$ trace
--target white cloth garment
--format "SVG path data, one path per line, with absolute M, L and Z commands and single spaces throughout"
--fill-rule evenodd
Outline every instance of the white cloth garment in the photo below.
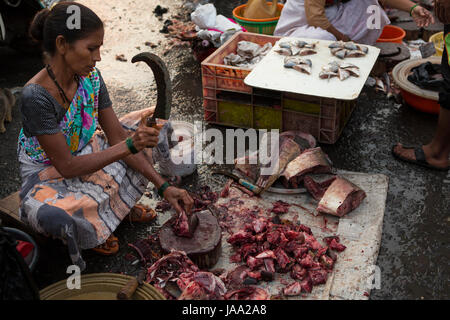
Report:
M 390 24 L 390 21 L 383 9 L 379 5 L 378 0 L 352 0 L 345 3 L 341 3 L 324 9 L 326 16 L 332 25 L 342 33 L 348 36 L 355 42 L 366 44 L 373 45 L 379 37 L 385 25 Z M 309 26 L 306 19 L 304 0 L 287 0 L 281 13 L 280 19 L 274 32 L 274 36 L 284 36 L 336 41 L 336 39 L 333 34 L 321 28 Z M 380 23 L 379 28 L 371 29 L 367 27 L 368 20 L 371 21 L 372 12 L 367 13 L 369 6 L 376 5 L 380 15 L 379 19 Z

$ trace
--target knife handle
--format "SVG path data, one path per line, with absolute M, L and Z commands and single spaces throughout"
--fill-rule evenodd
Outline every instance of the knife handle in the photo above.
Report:
M 261 188 L 258 187 L 243 179 L 239 179 L 238 182 L 238 183 L 254 193 L 257 194 L 261 193 Z
M 162 124 L 158 123 L 158 119 L 152 117 L 148 117 L 146 121 L 146 123 L 147 127 L 151 127 L 157 129 L 157 130 L 161 130 L 164 125 L 165 124 Z
M 137 279 L 134 276 L 132 280 L 131 278 L 125 285 L 117 294 L 117 299 L 122 300 L 130 300 L 132 296 L 136 290 L 139 284 Z

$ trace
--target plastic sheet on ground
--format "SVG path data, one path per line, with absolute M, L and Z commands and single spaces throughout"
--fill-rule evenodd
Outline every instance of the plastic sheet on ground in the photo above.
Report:
M 227 204 L 231 198 L 238 196 L 245 202 L 240 208 L 251 208 L 256 205 L 264 209 L 271 209 L 275 201 L 280 200 L 292 204 L 298 204 L 306 208 L 306 210 L 296 206 L 291 206 L 286 214 L 281 215 L 281 219 L 296 220 L 310 227 L 315 237 L 320 241 L 326 236 L 339 235 L 342 244 L 348 248 L 339 254 L 333 271 L 329 276 L 326 284 L 314 286 L 312 293 L 288 298 L 293 300 L 302 299 L 322 300 L 333 299 L 368 299 L 371 290 L 375 267 L 381 241 L 382 229 L 388 186 L 388 177 L 381 174 L 372 174 L 338 171 L 339 174 L 348 179 L 360 187 L 366 192 L 367 196 L 359 207 L 342 218 L 314 213 L 317 203 L 309 194 L 284 195 L 266 192 L 259 197 L 250 197 L 234 187 L 230 189 L 230 195 L 226 198 L 220 198 L 215 205 Z M 231 263 L 229 257 L 234 254 L 234 250 L 227 240 L 229 236 L 229 232 L 223 231 L 222 246 L 222 254 L 214 269 L 221 268 L 230 271 L 241 264 Z M 270 295 L 278 295 L 285 286 L 280 280 L 285 279 L 289 283 L 293 282 L 289 275 L 277 273 L 273 282 L 259 282 L 258 286 L 267 290 Z M 158 223 L 163 224 L 171 217 L 172 211 L 159 214 Z M 139 202 L 155 208 L 157 200 L 144 197 Z M 241 225 L 235 225 L 236 231 Z M 228 212 L 232 215 L 233 207 Z

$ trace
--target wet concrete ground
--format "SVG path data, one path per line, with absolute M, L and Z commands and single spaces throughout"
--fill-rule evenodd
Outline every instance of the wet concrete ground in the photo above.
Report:
M 417 112 L 408 106 L 396 105 L 371 89 L 365 87 L 358 101 L 357 107 L 337 144 L 321 146 L 327 152 L 337 168 L 361 172 L 386 174 L 390 178 L 381 245 L 377 263 L 381 270 L 381 289 L 371 291 L 370 299 L 449 299 L 450 257 L 449 229 L 450 225 L 450 173 L 436 172 L 396 161 L 390 154 L 391 147 L 398 141 L 417 145 L 431 140 L 438 117 Z M 171 53 L 165 59 L 169 65 L 178 68 L 173 78 L 174 94 L 173 118 L 187 121 L 200 120 L 202 116 L 201 95 L 201 77 L 199 65 L 188 52 L 183 54 Z M 115 232 L 120 241 L 121 250 L 115 257 L 102 257 L 85 250 L 82 255 L 87 262 L 86 273 L 103 272 L 121 272 L 135 275 L 139 266 L 134 266 L 124 257 L 129 253 L 136 254 L 126 245 L 146 236 L 153 231 L 152 224 L 133 224 L 125 220 Z M 17 137 L 20 128 L 20 117 L 17 108 L 14 112 L 14 122 L 7 125 L 7 133 L 0 136 L 1 145 L 0 154 L 0 198 L 20 188 L 17 159 L 15 154 Z M 58 241 L 50 241 L 43 249 L 39 264 L 34 276 L 40 288 L 67 278 L 66 267 L 71 264 L 65 247 Z M 23 56 L 0 48 L 0 87 L 22 85 L 41 68 L 39 57 Z M 208 183 L 216 188 L 221 187 L 210 178 L 208 166 L 200 166 L 197 174 L 184 181 L 186 187 L 195 190 L 196 185 Z M 219 7 L 218 12 L 227 14 L 228 7 L 224 8 Z

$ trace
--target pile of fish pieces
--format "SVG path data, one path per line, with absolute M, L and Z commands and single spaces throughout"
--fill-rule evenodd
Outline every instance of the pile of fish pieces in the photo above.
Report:
M 304 59 L 300 57 L 291 56 L 287 56 L 284 60 L 284 67 L 287 68 L 292 68 L 300 72 L 308 74 L 308 75 L 311 74 L 312 65 L 312 61 L 309 59 Z
M 360 77 L 360 71 L 359 67 L 353 64 L 345 62 L 343 63 L 338 63 L 337 61 L 333 61 L 324 66 L 323 66 L 321 71 L 318 76 L 322 79 L 329 79 L 333 77 L 338 77 L 341 81 L 345 80 L 351 76 L 356 77 Z
M 281 220 L 276 216 L 271 219 L 263 217 L 256 219 L 250 223 L 245 224 L 243 228 L 229 237 L 228 242 L 232 244 L 237 253 L 230 258 L 232 262 L 244 262 L 247 266 L 241 267 L 242 271 L 240 277 L 244 285 L 254 285 L 261 281 L 270 281 L 274 279 L 275 273 L 289 273 L 294 282 L 287 285 L 282 292 L 285 296 L 294 296 L 299 295 L 303 292 L 310 293 L 314 286 L 326 283 L 328 276 L 332 271 L 337 257 L 336 252 L 342 252 L 346 247 L 339 242 L 339 238 L 335 236 L 323 239 L 327 245 L 323 246 L 316 240 L 309 227 L 301 224 L 281 224 Z
M 319 202 L 317 210 L 319 212 L 341 217 L 358 207 L 366 196 L 365 192 L 359 187 L 343 177 L 334 174 L 331 161 L 327 155 L 319 147 L 305 150 L 293 160 L 289 162 L 280 177 L 281 181 L 286 188 L 298 188 L 302 183 L 312 196 Z M 325 181 L 316 181 L 311 175 L 322 175 L 325 174 L 333 174 L 332 178 Z
M 259 44 L 248 41 L 239 41 L 237 47 L 237 53 L 231 53 L 224 58 L 224 64 L 239 67 L 252 69 L 257 63 L 261 61 L 264 56 L 272 49 L 272 43 L 269 42 L 261 46 Z
M 365 56 L 368 52 L 368 47 L 357 44 L 351 41 L 347 42 L 339 41 L 338 41 L 331 43 L 329 46 L 331 54 L 341 59 L 348 58 L 357 57 L 361 57 Z
M 280 42 L 279 44 L 279 48 L 275 49 L 276 52 L 282 55 L 289 56 L 303 56 L 315 54 L 318 52 L 314 49 L 316 48 L 316 43 L 308 43 L 304 41 L 298 40 L 292 40 L 294 41 L 284 42 Z
M 290 144 L 286 144 L 285 141 L 287 139 L 293 140 L 300 149 L 302 151 L 303 151 L 309 148 L 314 148 L 317 143 L 315 138 L 310 134 L 298 131 L 287 131 L 279 134 L 279 155 L 282 156 L 282 148 L 293 146 Z M 258 157 L 258 150 L 250 155 L 235 160 L 235 168 L 248 180 L 253 182 L 257 180 L 260 174 L 261 170 L 260 166 L 256 164 L 249 164 L 252 163 L 257 163 Z M 266 140 L 270 142 L 270 139 Z M 270 146 L 267 144 L 268 148 Z M 280 161 L 284 162 L 283 160 Z

